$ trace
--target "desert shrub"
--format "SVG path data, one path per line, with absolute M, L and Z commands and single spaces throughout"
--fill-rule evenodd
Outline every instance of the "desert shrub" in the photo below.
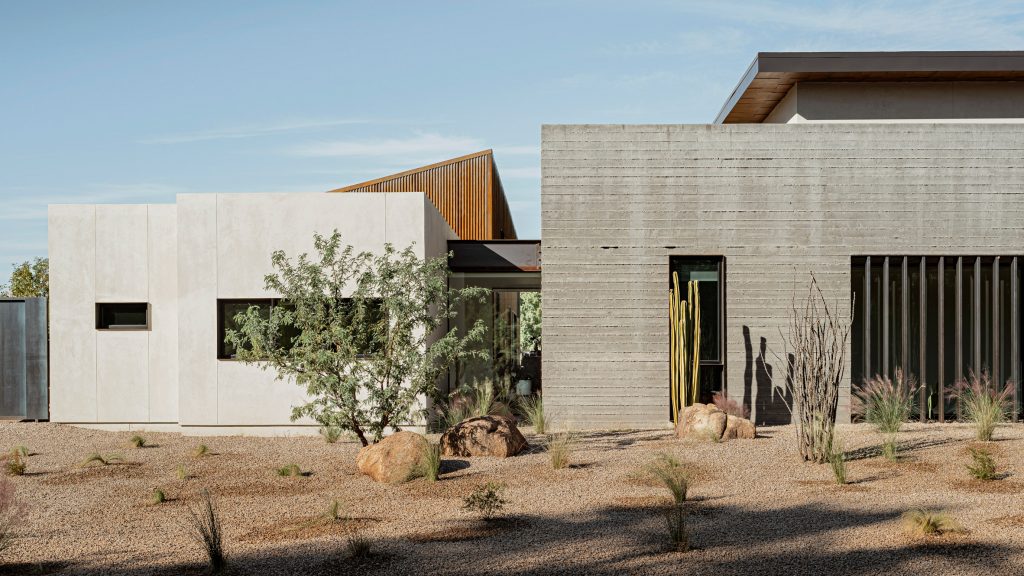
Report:
M 166 502 L 166 494 L 161 488 L 157 488 L 152 491 L 151 497 L 151 504 L 156 505 Z
M 937 536 L 947 533 L 961 532 L 962 528 L 948 513 L 938 510 L 913 509 L 903 514 L 902 519 L 905 530 L 912 535 L 921 536 Z
M 131 437 L 129 441 L 130 445 L 136 448 L 142 448 L 146 446 L 146 440 L 143 436 L 136 434 Z
M 788 334 L 784 337 L 787 365 L 786 388 L 792 399 L 791 408 L 797 436 L 799 453 L 803 459 L 821 463 L 826 462 L 830 456 L 838 406 L 838 396 L 845 374 L 846 350 L 850 326 L 849 317 L 840 317 L 838 305 L 830 306 L 812 273 L 806 298 L 799 304 L 794 296 L 790 314 Z
M 5 477 L 0 477 L 0 553 L 2 553 L 13 545 L 16 531 L 23 521 L 25 512 L 25 505 L 17 498 L 15 484 Z
M 418 465 L 409 478 L 422 477 L 429 482 L 435 482 L 440 475 L 440 469 L 442 461 L 441 450 L 440 445 L 429 442 L 427 442 L 422 456 Z
M 685 552 L 689 550 L 689 534 L 686 521 L 687 517 L 687 512 L 684 506 L 680 504 L 676 504 L 669 510 L 665 514 L 667 532 L 670 549 L 679 552 Z
M 292 381 L 303 389 L 308 402 L 292 408 L 292 420 L 309 417 L 322 426 L 336 426 L 354 434 L 363 446 L 380 441 L 397 423 L 409 421 L 418 415 L 421 398 L 438 396 L 437 382 L 449 369 L 464 360 L 485 359 L 489 355 L 482 344 L 487 328 L 482 318 L 458 331 L 448 325 L 467 300 L 481 301 L 490 291 L 483 287 L 450 288 L 448 255 L 422 260 L 412 245 L 401 250 L 388 243 L 381 250 L 360 252 L 344 244 L 337 229 L 329 236 L 314 234 L 314 252 L 290 257 L 280 249 L 271 254 L 272 273 L 264 275 L 264 287 L 289 304 L 261 308 L 254 305 L 234 317 L 237 329 L 225 332 L 225 342 L 233 346 L 237 360 L 274 372 L 279 380 Z
M 79 466 L 84 467 L 88 466 L 92 464 L 97 464 L 101 466 L 106 466 L 124 461 L 122 456 L 113 453 L 109 454 L 104 454 L 97 452 L 95 452 L 88 455 L 84 460 L 79 463 Z
M 209 447 L 205 444 L 200 444 L 193 449 L 193 456 L 197 458 L 207 456 L 211 454 Z
M 749 418 L 750 412 L 749 408 L 741 403 L 729 398 L 721 392 L 715 392 L 712 396 L 712 403 L 720 410 L 731 416 L 742 418 Z
M 538 395 L 520 400 L 519 407 L 524 419 L 525 423 L 533 427 L 536 434 L 545 434 L 549 423 L 548 417 L 545 414 L 543 401 L 542 397 Z
M 347 541 L 346 546 L 349 558 L 354 559 L 358 559 L 365 558 L 371 555 L 372 551 L 372 542 L 369 538 L 357 533 L 350 536 Z
M 660 454 L 657 460 L 649 466 L 648 470 L 653 476 L 662 482 L 671 493 L 675 503 L 679 505 L 686 501 L 690 480 L 690 474 L 680 461 L 674 457 L 667 454 Z
M 202 546 L 207 555 L 210 568 L 212 573 L 221 573 L 226 566 L 226 560 L 224 554 L 222 526 L 213 499 L 208 490 L 203 489 L 200 493 L 201 501 L 197 508 L 187 507 L 186 521 L 193 539 Z
M 20 476 L 25 474 L 27 470 L 27 460 L 19 450 L 15 449 L 4 456 L 4 471 L 9 476 Z
M 332 444 L 336 443 L 341 438 L 343 431 L 340 427 L 334 426 L 324 426 L 319 429 L 319 433 L 327 443 Z
M 854 414 L 875 427 L 880 433 L 894 435 L 898 433 L 902 424 L 908 420 L 912 411 L 915 396 L 919 388 L 915 378 L 906 376 L 901 369 L 897 369 L 894 379 L 879 375 L 865 381 L 863 385 L 853 390 L 852 410 Z
M 474 491 L 464 498 L 464 503 L 463 508 L 469 511 L 478 513 L 486 520 L 491 519 L 503 509 L 507 501 L 502 498 L 499 493 L 502 489 L 503 485 L 491 482 L 475 487 Z
M 994 459 L 988 451 L 969 448 L 969 451 L 972 457 L 972 463 L 966 466 L 971 476 L 979 480 L 987 481 L 996 479 L 996 464 Z
M 996 384 L 992 382 L 987 372 L 983 371 L 980 375 L 971 372 L 968 379 L 958 381 L 949 395 L 959 401 L 964 419 L 975 424 L 977 439 L 983 441 L 991 441 L 995 429 L 997 425 L 1006 421 L 1008 411 L 1013 390 L 1012 382 L 1007 382 L 1003 388 L 999 389 Z
M 572 453 L 577 441 L 576 435 L 570 432 L 561 432 L 563 433 L 554 434 L 547 438 L 546 442 L 546 446 L 550 459 L 551 464 L 554 469 L 561 469 L 566 468 L 570 464 Z
M 297 477 L 302 475 L 301 468 L 296 464 L 292 463 L 276 469 L 277 475 L 284 477 Z
M 29 448 L 23 445 L 17 445 L 13 450 L 23 457 L 26 458 L 33 455 L 33 454 Z
M 176 468 L 176 474 L 179 480 L 185 480 L 189 477 L 188 473 L 184 464 L 179 464 Z

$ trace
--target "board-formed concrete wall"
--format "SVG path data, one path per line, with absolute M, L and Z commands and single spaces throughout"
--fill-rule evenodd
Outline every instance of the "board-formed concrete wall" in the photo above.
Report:
M 764 337 L 767 351 L 764 359 L 777 375 L 784 373 L 780 337 L 794 293 L 804 293 L 812 270 L 829 296 L 849 309 L 851 256 L 867 254 L 980 255 L 1020 254 L 1024 243 L 1024 124 L 764 124 L 754 125 L 549 125 L 542 128 L 542 203 L 545 408 L 565 424 L 582 427 L 655 427 L 668 425 L 668 264 L 670 255 L 724 255 L 727 287 L 726 367 L 729 396 L 752 405 L 755 419 L 784 419 L 789 413 L 779 399 L 780 376 L 767 384 L 750 375 Z M 840 399 L 842 416 L 849 416 L 849 373 Z
M 186 427 L 196 432 L 266 432 L 315 431 L 311 421 L 290 422 L 291 407 L 305 400 L 301 389 L 291 382 L 275 380 L 275 373 L 234 361 L 217 359 L 217 300 L 227 298 L 262 298 L 278 296 L 264 290 L 264 275 L 272 271 L 270 253 L 279 248 L 290 256 L 313 251 L 313 234 L 340 230 L 343 242 L 359 250 L 380 251 L 387 241 L 400 249 L 413 244 L 419 257 L 438 257 L 447 251 L 447 240 L 456 236 L 423 193 L 351 193 L 339 194 L 179 194 L 176 205 L 54 205 L 49 208 L 49 250 L 51 265 L 51 420 L 104 427 Z M 151 329 L 135 331 L 102 331 L 95 328 L 95 304 L 99 302 L 150 302 Z

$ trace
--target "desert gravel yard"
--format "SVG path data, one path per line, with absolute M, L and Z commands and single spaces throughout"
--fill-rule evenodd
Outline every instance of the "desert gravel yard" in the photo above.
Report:
M 829 466 L 800 463 L 791 427 L 761 428 L 757 439 L 719 443 L 676 440 L 669 431 L 582 432 L 568 469 L 554 470 L 542 448 L 508 459 L 474 458 L 446 459 L 436 484 L 420 479 L 399 485 L 381 485 L 355 472 L 356 442 L 326 443 L 320 438 L 189 437 L 168 433 L 143 433 L 152 447 L 131 448 L 128 432 L 104 432 L 51 424 L 0 423 L 0 449 L 24 444 L 30 451 L 27 474 L 12 479 L 30 509 L 15 546 L 0 556 L 0 574 L 200 574 L 206 572 L 203 552 L 189 537 L 183 518 L 203 487 L 213 493 L 224 527 L 230 574 L 711 574 L 1024 574 L 1024 425 L 1001 426 L 988 446 L 1006 478 L 987 482 L 972 480 L 966 470 L 974 430 L 965 424 L 907 424 L 900 437 L 901 459 L 894 463 L 880 456 L 881 437 L 865 424 L 839 427 L 849 458 L 849 485 L 835 485 Z M 692 469 L 689 524 L 693 551 L 667 552 L 665 512 L 672 497 L 644 471 L 662 452 L 676 456 Z M 916 507 L 946 509 L 965 529 L 964 533 L 935 537 L 908 537 L 899 521 L 903 512 Z M 505 508 L 499 520 L 484 522 L 462 508 L 464 496 L 488 481 L 504 483 Z M 372 539 L 374 555 L 358 561 L 347 558 L 346 543 L 353 532 Z M 122 455 L 123 462 L 83 467 L 77 464 L 93 452 Z M 333 500 L 342 502 L 343 521 L 317 521 Z M 281 478 L 274 469 L 293 462 L 309 475 Z M 164 489 L 168 502 L 149 503 L 154 488 Z M 200 443 L 209 446 L 209 455 L 198 457 L 192 453 Z M 541 437 L 528 435 L 531 445 L 541 446 Z

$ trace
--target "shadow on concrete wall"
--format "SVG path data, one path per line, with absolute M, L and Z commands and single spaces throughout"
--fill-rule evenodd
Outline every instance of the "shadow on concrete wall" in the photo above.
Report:
M 756 358 L 754 353 L 750 328 L 744 324 L 742 328 L 744 338 L 745 356 L 744 383 L 744 405 L 751 407 L 752 417 L 757 425 L 769 425 L 788 424 L 790 420 L 790 409 L 792 398 L 786 382 L 775 383 L 775 369 L 767 359 L 767 339 L 760 337 Z M 793 360 L 791 355 L 786 355 L 791 367 Z M 790 378 L 791 370 L 786 370 L 786 379 Z M 753 395 L 756 385 L 756 396 Z

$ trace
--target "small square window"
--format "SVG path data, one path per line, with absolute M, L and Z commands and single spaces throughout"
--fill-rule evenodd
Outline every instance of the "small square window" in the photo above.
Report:
M 96 303 L 96 330 L 146 330 L 150 329 L 149 320 L 149 303 Z

